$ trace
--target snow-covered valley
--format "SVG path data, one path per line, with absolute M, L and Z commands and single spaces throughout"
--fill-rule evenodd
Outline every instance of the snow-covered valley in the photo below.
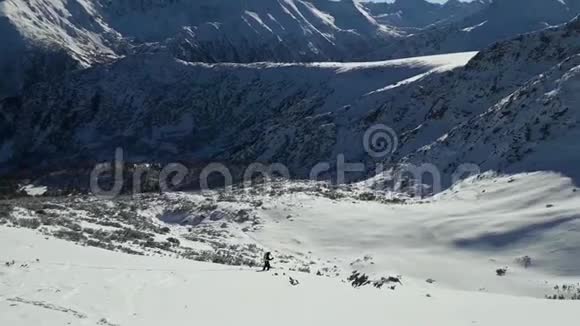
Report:
M 69 323 L 81 325 L 152 325 L 162 321 L 180 325 L 198 322 L 220 325 L 276 322 L 284 325 L 329 323 L 347 325 L 356 322 L 381 325 L 386 319 L 399 325 L 442 324 L 451 325 L 480 324 L 484 325 L 543 324 L 555 321 L 564 322 L 578 309 L 575 301 L 546 299 L 555 295 L 566 299 L 577 298 L 580 267 L 576 258 L 579 252 L 578 193 L 570 181 L 556 174 L 540 174 L 507 177 L 487 175 L 468 180 L 431 199 L 398 202 L 381 200 L 361 200 L 360 189 L 328 188 L 321 185 L 286 183 L 248 189 L 237 193 L 180 193 L 115 200 L 59 199 L 38 199 L 36 211 L 29 201 L 13 201 L 0 229 L 0 245 L 3 249 L 0 270 L 0 321 L 10 325 L 56 324 Z M 107 251 L 94 240 L 111 238 L 118 226 L 108 222 L 115 221 L 127 229 L 144 230 L 144 225 L 131 225 L 130 211 L 138 217 L 136 221 L 170 229 L 164 233 L 155 233 L 155 242 L 171 237 L 180 241 L 165 249 L 134 246 L 139 255 Z M 274 252 L 274 271 L 258 273 L 260 266 L 252 265 L 252 257 L 259 258 L 265 250 Z M 348 279 L 353 271 L 364 273 L 376 283 L 354 288 Z M 393 276 L 401 282 L 388 282 L 378 289 L 376 281 Z M 79 226 L 71 228 L 52 219 L 56 216 Z M 108 240 L 132 247 L 139 240 Z M 192 251 L 212 251 L 216 255 L 194 256 Z M 245 262 L 227 255 L 247 255 Z M 241 208 L 249 218 L 238 220 Z M 198 261 L 217 261 L 231 267 Z M 496 270 L 504 268 L 507 274 L 499 275 Z M 81 236 L 75 240 L 69 237 L 74 233 Z M 118 212 L 111 217 L 106 211 Z

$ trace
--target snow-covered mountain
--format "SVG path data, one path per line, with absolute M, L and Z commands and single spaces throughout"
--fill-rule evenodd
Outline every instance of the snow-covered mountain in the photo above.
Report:
M 575 57 L 580 51 L 580 31 L 578 18 L 563 26 L 521 36 L 515 39 L 497 44 L 481 52 L 464 67 L 444 75 L 434 75 L 424 79 L 419 87 L 410 86 L 400 89 L 396 97 L 386 105 L 388 109 L 381 112 L 382 122 L 391 125 L 401 125 L 400 163 L 411 163 L 417 165 L 427 163 L 436 165 L 442 173 L 447 185 L 458 165 L 465 163 L 475 163 L 484 171 L 490 170 L 515 173 L 543 170 L 557 171 L 578 180 L 578 171 L 574 166 L 552 158 L 563 156 L 552 143 L 573 144 L 563 135 L 575 132 L 573 100 L 566 105 L 556 94 L 569 98 L 574 96 L 567 85 L 574 85 Z M 570 156 L 570 162 L 575 162 L 574 156 Z M 548 147 L 556 152 L 549 154 Z M 532 116 L 538 120 L 530 121 Z
M 579 9 L 577 1 L 537 0 L 526 5 L 535 9 L 516 14 L 520 1 L 498 0 L 491 4 L 483 0 L 467 3 L 452 0 L 442 5 L 431 4 L 423 0 L 399 1 L 392 4 L 365 4 L 350 0 L 246 0 L 242 1 L 208 0 L 111 1 L 107 0 L 7 0 L 0 3 L 0 42 L 5 45 L 0 61 L 0 71 L 4 77 L 0 83 L 0 97 L 12 96 L 34 83 L 59 78 L 63 72 L 111 62 L 127 55 L 166 52 L 179 59 L 191 62 L 230 62 L 245 63 L 265 61 L 276 62 L 356 61 L 379 60 L 478 50 L 497 40 L 570 20 Z M 387 25 L 429 27 L 407 30 Z
M 369 59 L 407 57 L 412 56 L 475 50 L 483 49 L 495 42 L 509 39 L 518 35 L 565 23 L 580 14 L 580 0 L 532 0 L 523 2 L 519 0 L 496 0 L 483 9 L 470 16 L 450 25 L 437 26 L 414 33 L 403 39 L 391 43 L 384 48 L 368 56 Z
M 217 62 L 296 61 L 312 61 L 345 60 L 359 56 L 396 35 L 395 31 L 378 24 L 365 10 L 360 4 L 352 1 L 343 1 L 335 3 L 327 0 L 314 2 L 296 0 L 280 1 L 276 0 L 216 1 L 202 0 L 204 1 L 163 1 L 156 6 L 145 1 L 146 5 L 129 1 L 108 2 L 103 5 L 104 17 L 113 28 L 123 35 L 140 43 L 167 41 L 169 47 L 174 48 L 179 57 L 191 61 Z
M 352 1 L 331 2 L 327 0 L 318 0 L 316 6 L 311 2 L 299 0 L 249 0 L 245 1 L 207 0 L 116 1 L 100 0 L 7 0 L 0 3 L 0 42 L 5 45 L 0 62 L 0 69 L 5 77 L 0 84 L 0 97 L 17 93 L 21 88 L 38 80 L 53 78 L 64 71 L 108 62 L 131 53 L 166 51 L 183 60 L 208 62 L 309 61 L 348 60 L 372 51 L 399 34 L 395 31 L 377 23 L 360 4 Z
M 204 12 L 182 10 L 178 12 L 197 14 L 166 21 L 167 13 L 192 3 L 179 1 L 151 3 L 147 6 L 134 2 L 85 2 L 86 19 L 69 19 L 79 15 L 61 15 L 74 25 L 61 24 L 48 41 L 70 47 L 58 51 L 64 59 L 71 50 L 78 56 L 70 60 L 93 67 L 53 76 L 48 82 L 38 82 L 18 96 L 6 98 L 0 102 L 0 162 L 4 172 L 51 170 L 61 167 L 87 166 L 113 156 L 116 147 L 125 148 L 127 162 L 160 163 L 178 160 L 189 162 L 218 161 L 239 164 L 256 161 L 285 163 L 295 178 L 307 177 L 311 167 L 320 162 L 334 161 L 339 153 L 349 160 L 370 163 L 374 162 L 361 145 L 364 133 L 372 125 L 380 123 L 390 126 L 400 136 L 400 146 L 389 163 L 422 162 L 431 158 L 449 176 L 460 162 L 435 159 L 442 154 L 421 156 L 425 149 L 434 149 L 453 130 L 488 112 L 529 82 L 580 52 L 578 21 L 517 37 L 483 50 L 471 60 L 475 53 L 462 53 L 388 61 L 355 63 L 194 63 L 193 42 L 179 43 L 195 34 L 193 29 L 180 29 L 184 22 L 195 24 L 207 17 L 238 17 L 247 17 L 249 7 L 260 17 L 272 13 L 286 14 L 291 3 L 327 21 L 316 28 L 311 18 L 306 25 L 319 31 L 323 27 L 353 35 L 389 32 L 373 22 L 360 5 L 349 2 L 310 2 L 276 1 L 273 8 L 250 1 L 242 7 L 231 6 L 225 13 L 204 7 Z M 572 11 L 574 2 L 554 4 L 549 0 L 535 0 L 535 4 L 553 4 L 542 17 L 561 17 L 563 5 Z M 21 7 L 9 7 L 10 1 L 1 3 L 13 17 L 32 17 Z M 87 47 L 63 41 L 72 32 L 85 37 Z M 457 156 L 470 162 L 481 163 L 469 155 L 470 148 L 461 148 Z M 143 17 L 153 25 L 168 28 L 134 29 Z M 498 160 L 483 166 L 487 169 L 505 170 L 505 162 Z M 110 50 L 108 58 L 89 55 L 100 53 L 91 44 Z M 73 27 L 83 25 L 88 19 L 95 33 Z M 511 4 L 504 0 L 477 15 L 490 14 L 495 6 Z M 49 31 L 47 26 L 32 24 L 28 29 Z M 375 170 L 369 169 L 356 177 L 370 177 Z M 533 162 L 513 171 L 529 171 Z M 455 132 L 458 139 L 472 135 Z M 185 38 L 174 37 L 178 29 Z M 20 32 L 28 25 L 19 25 Z M 110 44 L 127 46 L 115 48 Z M 43 3 L 39 0 L 28 5 Z
M 471 145 L 462 142 L 464 138 L 477 137 L 490 141 L 501 135 L 512 135 L 517 132 L 510 128 L 503 133 L 493 133 L 494 128 L 481 128 L 482 137 L 469 130 L 477 125 L 474 121 L 500 107 L 531 80 L 544 80 L 547 72 L 563 70 L 559 64 L 580 53 L 580 33 L 578 19 L 565 25 L 521 36 L 486 49 L 470 60 L 474 53 L 470 53 L 370 63 L 269 64 L 218 64 L 188 63 L 174 58 L 166 52 L 133 55 L 113 63 L 74 73 L 57 82 L 39 84 L 22 96 L 4 100 L 0 104 L 2 133 L 1 162 L 5 169 L 53 169 L 57 166 L 71 166 L 111 158 L 116 147 L 124 147 L 129 162 L 218 161 L 240 164 L 256 161 L 285 163 L 296 178 L 307 177 L 311 167 L 320 162 L 335 160 L 337 154 L 344 154 L 349 161 L 373 162 L 361 145 L 365 130 L 376 123 L 390 126 L 400 137 L 399 149 L 391 159 L 392 163 L 427 162 L 438 165 L 448 178 L 460 163 L 476 163 L 486 170 L 505 170 L 508 160 L 491 160 L 487 151 L 472 152 Z M 458 147 L 449 162 L 441 157 L 449 133 L 457 138 Z M 530 160 L 510 171 L 527 172 L 543 165 L 532 156 Z M 502 138 L 488 145 L 501 150 L 498 155 L 510 150 Z M 547 142 L 549 138 L 532 133 L 528 142 Z M 554 169 L 572 177 L 576 172 L 553 166 Z M 544 94 L 537 93 L 530 101 L 543 101 Z M 486 162 L 474 156 L 484 152 Z M 489 125 L 493 120 L 485 118 L 480 123 Z M 573 112 L 555 108 L 555 112 Z
M 0 1 L 0 42 L 2 46 L 2 54 L 0 58 L 0 71 L 3 77 L 0 83 L 0 98 L 16 94 L 24 87 L 39 81 L 60 77 L 64 71 L 87 67 L 95 63 L 106 62 L 118 57 L 121 36 L 106 25 L 97 15 L 97 10 L 90 1 L 38 0 L 27 1 L 15 0 Z
M 435 25 L 446 24 L 459 21 L 480 11 L 490 4 L 491 0 L 478 0 L 470 2 L 462 2 L 458 0 L 451 0 L 441 4 L 429 2 L 425 0 L 397 0 L 391 3 L 387 2 L 369 2 L 364 5 L 377 21 L 386 25 L 404 28 L 424 28 L 431 25 Z
M 286 163 L 297 176 L 306 176 L 311 167 L 339 152 L 363 154 L 360 142 L 365 127 L 360 122 L 367 113 L 366 103 L 357 105 L 373 92 L 386 87 L 395 88 L 429 73 L 439 73 L 465 64 L 475 53 L 457 54 L 369 63 L 278 64 L 274 63 L 239 64 L 219 64 L 189 63 L 172 58 L 165 53 L 130 56 L 115 63 L 71 74 L 59 82 L 39 84 L 21 97 L 4 100 L 0 105 L 1 119 L 2 165 L 39 168 L 39 157 L 44 167 L 54 167 L 57 162 L 72 163 L 110 157 L 118 146 L 125 148 L 132 161 L 159 162 L 175 160 L 221 160 L 229 162 L 247 162 L 256 160 Z M 343 131 L 360 135 L 345 143 Z
M 481 59 L 486 58 L 505 63 L 511 62 L 519 57 L 536 58 L 540 55 L 544 58 L 552 58 L 552 62 L 562 60 L 545 72 L 531 79 L 494 105 L 453 128 L 434 143 L 419 150 L 406 158 L 405 162 L 434 162 L 442 168 L 447 169 L 463 162 L 472 162 L 479 165 L 483 170 L 493 170 L 505 173 L 516 173 L 534 171 L 557 171 L 580 182 L 580 171 L 577 167 L 579 147 L 575 140 L 578 136 L 580 116 L 577 108 L 580 80 L 580 41 L 573 36 L 578 34 L 580 24 L 578 20 L 564 28 L 551 30 L 540 33 L 525 36 L 516 41 L 500 44 L 492 52 L 482 55 Z M 529 46 L 536 43 L 536 47 Z

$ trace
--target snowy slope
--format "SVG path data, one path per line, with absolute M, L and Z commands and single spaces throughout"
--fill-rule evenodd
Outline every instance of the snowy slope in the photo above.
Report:
M 481 0 L 469 2 L 463 2 L 456 0 L 448 1 L 442 4 L 434 3 L 423 0 L 397 0 L 391 3 L 387 2 L 370 2 L 363 4 L 368 9 L 370 14 L 374 16 L 377 21 L 386 25 L 407 28 L 424 28 L 431 25 L 435 25 L 446 24 L 459 21 L 484 9 L 490 3 L 486 0 Z
M 54 0 L 34 0 L 30 1 L 12 0 L 7 0 L 0 3 L 0 42 L 2 46 L 2 54 L 0 58 L 0 71 L 3 77 L 0 83 L 0 98 L 17 93 L 25 86 L 38 81 L 50 79 L 57 77 L 64 71 L 85 67 L 98 62 L 107 62 L 117 57 L 115 49 L 122 44 L 120 36 L 96 16 L 96 9 L 91 1 L 83 0 L 74 1 Z
M 306 177 L 314 165 L 322 161 L 336 162 L 336 156 L 343 153 L 348 161 L 374 163 L 361 145 L 365 131 L 377 123 L 392 127 L 399 137 L 399 149 L 390 159 L 393 163 L 426 162 L 439 166 L 447 180 L 459 163 L 483 163 L 461 140 L 475 135 L 469 130 L 474 120 L 495 106 L 502 106 L 508 97 L 534 79 L 580 52 L 580 31 L 577 19 L 567 24 L 498 43 L 476 55 L 469 53 L 371 63 L 255 64 L 192 64 L 177 60 L 165 52 L 132 55 L 115 63 L 73 74 L 61 81 L 42 85 L 20 97 L 2 101 L 1 159 L 6 172 L 14 168 L 38 170 L 38 157 L 45 168 L 91 166 L 96 160 L 110 160 L 117 146 L 124 147 L 129 162 L 163 162 L 179 160 L 203 162 L 216 161 L 244 165 L 256 161 L 285 163 L 294 178 Z M 416 159 L 405 156 L 421 157 L 425 147 L 442 141 L 457 126 L 464 126 L 454 132 L 459 147 L 455 159 L 439 161 L 440 153 Z M 527 172 L 548 167 L 531 155 L 531 160 L 512 172 Z M 511 149 L 503 147 L 505 139 L 492 137 L 495 127 L 481 131 L 484 139 L 494 139 L 490 146 L 503 148 L 502 154 Z M 507 164 L 499 159 L 480 165 L 483 170 L 503 170 Z M 352 178 L 372 177 L 374 166 L 367 164 L 368 170 Z M 575 178 L 574 167 L 555 170 Z M 538 92 L 529 101 L 542 101 Z M 517 131 L 504 127 L 508 136 Z M 573 133 L 574 124 L 568 124 Z
M 280 62 L 363 61 L 478 50 L 495 41 L 569 20 L 573 17 L 579 7 L 573 0 L 563 3 L 556 0 L 535 0 L 531 5 L 534 9 L 523 15 L 513 15 L 519 3 L 508 0 L 499 0 L 490 5 L 484 1 L 467 4 L 454 1 L 441 5 L 433 5 L 422 0 L 399 2 L 388 5 L 387 15 L 413 21 L 420 25 L 437 21 L 446 26 L 421 30 L 403 31 L 380 22 L 382 4 L 370 5 L 354 1 L 304 0 L 187 1 L 183 0 L 138 1 L 80 0 L 5 0 L 0 5 L 0 42 L 6 45 L 0 63 L 0 70 L 6 77 L 0 83 L 0 98 L 13 96 L 34 83 L 57 78 L 64 72 L 110 62 L 126 55 L 165 52 L 179 59 L 192 62 L 247 62 L 269 61 Z M 450 26 L 446 23 L 466 16 L 470 16 Z M 380 11 L 371 15 L 371 10 Z
M 308 251 L 313 256 L 331 260 L 346 270 L 355 268 L 376 275 L 386 274 L 401 275 L 411 284 L 433 278 L 443 286 L 468 291 L 479 291 L 541 297 L 552 288 L 551 282 L 558 279 L 573 281 L 580 271 L 576 256 L 580 247 L 577 237 L 579 223 L 577 211 L 578 194 L 571 180 L 552 173 L 537 173 L 508 176 L 482 175 L 465 181 L 433 198 L 401 204 L 382 202 L 379 194 L 376 200 L 364 201 L 348 198 L 327 198 L 300 193 L 288 193 L 268 201 L 262 214 L 264 221 L 274 220 L 256 232 L 256 237 L 265 247 L 295 254 Z M 514 276 L 507 279 L 498 278 L 492 271 L 506 265 Z M 534 267 L 527 269 L 518 265 L 517 258 L 527 256 L 532 257 Z
M 459 164 L 468 163 L 480 164 L 481 171 L 492 170 L 502 171 L 509 165 L 506 161 L 490 159 L 490 149 L 498 149 L 506 159 L 513 155 L 520 157 L 523 153 L 513 153 L 514 148 L 506 146 L 512 136 L 521 135 L 511 113 L 499 114 L 497 122 L 503 124 L 503 128 L 491 127 L 488 112 L 512 102 L 511 97 L 521 91 L 525 94 L 528 101 L 544 102 L 544 94 L 529 86 L 535 80 L 544 80 L 548 71 L 550 75 L 557 75 L 562 63 L 580 52 L 577 19 L 563 26 L 521 36 L 509 41 L 499 43 L 478 53 L 465 67 L 445 74 L 428 76 L 418 83 L 404 86 L 392 91 L 383 92 L 382 97 L 389 99 L 376 113 L 376 122 L 396 127 L 401 139 L 397 159 L 412 154 L 410 161 L 415 163 L 424 162 L 436 165 L 447 179 L 445 186 L 449 186 L 449 178 Z M 548 169 L 539 156 L 534 156 L 511 172 L 516 173 Z M 441 155 L 423 155 L 431 150 L 431 143 L 439 143 L 438 148 L 443 151 L 449 141 L 448 136 L 452 133 L 460 147 Z M 552 164 L 550 168 L 576 179 L 576 169 L 570 166 L 564 170 L 564 165 Z M 468 140 L 477 139 L 487 145 L 476 150 Z M 524 146 L 547 142 L 548 138 L 540 136 Z M 552 121 L 546 120 L 547 125 L 559 125 L 557 113 Z M 532 116 L 538 113 L 538 107 L 529 107 Z M 528 102 L 516 111 L 524 114 Z M 571 121 L 568 126 L 571 133 L 576 129 Z M 554 102 L 554 113 L 565 109 L 566 105 L 559 110 Z M 487 126 L 476 126 L 473 121 L 480 121 Z M 446 155 L 457 158 L 451 161 L 444 159 Z M 501 128 L 505 132 L 495 135 Z M 498 135 L 505 135 L 504 139 L 499 139 Z M 528 143 L 524 136 L 523 143 Z
M 332 199 L 307 192 L 283 192 L 274 196 L 265 192 L 245 193 L 255 200 L 270 198 L 263 208 L 255 208 L 262 225 L 258 230 L 245 232 L 247 239 L 255 239 L 255 244 L 275 252 L 274 272 L 256 273 L 256 268 L 224 266 L 154 255 L 134 256 L 69 243 L 39 234 L 46 225 L 35 231 L 0 226 L 0 245 L 3 249 L 0 285 L 0 321 L 5 324 L 32 325 L 42 322 L 52 324 L 154 325 L 161 323 L 189 324 L 193 321 L 214 325 L 278 323 L 284 325 L 330 323 L 338 326 L 362 322 L 369 325 L 382 324 L 386 320 L 402 325 L 438 324 L 451 325 L 481 324 L 492 325 L 570 323 L 577 308 L 576 302 L 545 300 L 543 296 L 555 292 L 554 286 L 576 284 L 580 266 L 575 258 L 579 251 L 577 218 L 565 217 L 578 210 L 578 193 L 574 193 L 570 181 L 551 174 L 534 174 L 501 178 L 489 176 L 471 180 L 427 202 L 402 205 L 344 198 Z M 360 270 L 373 276 L 401 275 L 402 284 L 396 284 L 396 289 L 365 287 L 354 289 L 345 280 L 352 270 Z M 340 266 L 344 271 L 331 277 L 313 275 L 323 261 Z M 311 274 L 290 269 L 282 260 L 311 259 Z M 44 200 L 49 210 L 70 205 L 85 205 L 87 201 L 70 198 L 56 205 Z M 207 219 L 192 229 L 218 230 L 222 222 Z M 207 197 L 178 193 L 181 202 L 194 201 L 207 202 Z M 530 255 L 532 264 L 527 269 L 516 260 L 522 255 Z M 172 232 L 188 234 L 187 226 L 174 226 Z M 507 276 L 496 276 L 495 269 L 508 266 Z M 100 206 L 122 208 L 120 202 L 102 202 Z M 236 208 L 237 202 L 220 202 L 220 210 L 228 204 Z M 300 281 L 295 287 L 290 284 L 289 276 Z M 133 205 L 149 204 L 138 200 Z M 552 203 L 554 208 L 546 208 L 545 203 Z
M 495 42 L 509 39 L 518 35 L 565 23 L 580 14 L 580 1 L 576 0 L 561 1 L 557 0 L 535 0 L 523 2 L 519 0 L 496 0 L 484 9 L 460 21 L 450 25 L 438 26 L 415 33 L 401 40 L 393 42 L 382 49 L 366 57 L 366 59 L 391 58 L 464 51 L 478 50 L 489 46 Z
M 349 2 L 329 7 L 333 13 L 324 12 L 309 2 L 296 0 L 217 1 L 162 1 L 48 0 L 7 0 L 0 3 L 0 42 L 6 45 L 0 63 L 0 68 L 6 77 L 0 85 L 0 97 L 12 96 L 27 85 L 55 77 L 64 71 L 100 64 L 135 52 L 166 51 L 179 58 L 190 61 L 222 62 L 289 61 L 316 61 L 343 60 L 360 56 L 377 48 L 399 34 L 395 30 L 379 25 L 360 4 Z M 52 63 L 48 69 L 44 61 Z M 326 0 L 321 5 L 326 6 Z
M 580 51 L 578 35 L 578 19 L 564 26 L 522 36 L 510 41 L 499 43 L 487 50 L 481 52 L 465 67 L 453 81 L 462 81 L 456 93 L 442 96 L 430 115 L 406 136 L 400 155 L 410 155 L 401 162 L 417 164 L 425 162 L 436 165 L 442 171 L 448 185 L 451 175 L 460 163 L 473 163 L 479 165 L 482 171 L 492 170 L 513 173 L 540 171 L 557 171 L 578 181 L 578 173 L 573 163 L 578 160 L 574 155 L 572 138 L 576 130 L 574 87 L 577 55 Z M 486 83 L 479 84 L 471 78 L 474 74 L 482 78 L 488 78 Z M 434 141 L 425 141 L 436 132 Z
M 58 162 L 72 165 L 110 158 L 117 146 L 124 147 L 129 161 L 161 162 L 179 159 L 213 160 L 248 162 L 256 159 L 286 163 L 297 176 L 305 176 L 311 167 L 337 152 L 362 151 L 357 134 L 365 131 L 353 123 L 343 122 L 338 126 L 338 119 L 348 119 L 349 107 L 378 89 L 395 88 L 421 76 L 446 71 L 463 65 L 476 53 L 462 53 L 438 56 L 369 63 L 255 64 L 192 64 L 174 59 L 164 54 L 132 56 L 110 65 L 87 70 L 70 76 L 61 82 L 41 85 L 17 100 L 4 101 L 1 105 L 2 119 L 2 159 L 5 167 L 24 167 L 29 165 L 39 169 L 37 157 L 43 157 L 43 167 L 54 168 Z M 356 128 L 352 143 L 339 143 L 338 128 Z M 359 119 L 361 113 L 352 113 Z M 361 103 L 356 110 L 365 108 Z
M 309 2 L 290 0 L 286 1 L 262 0 L 235 2 L 221 0 L 194 2 L 187 1 L 165 2 L 157 7 L 153 5 L 137 8 L 130 2 L 119 2 L 103 5 L 104 15 L 111 25 L 122 34 L 140 42 L 167 41 L 169 47 L 182 59 L 189 61 L 221 62 L 292 61 L 310 61 L 343 60 L 360 56 L 397 35 L 395 31 L 380 25 L 364 11 L 360 4 L 352 2 L 341 2 L 337 5 L 326 4 L 330 1 L 320 1 L 319 6 Z
M 410 157 L 411 162 L 425 161 L 434 162 L 442 167 L 454 165 L 458 162 L 474 162 L 486 170 L 491 169 L 510 173 L 526 171 L 556 171 L 573 178 L 576 183 L 580 180 L 580 174 L 576 165 L 579 160 L 577 143 L 573 140 L 577 138 L 579 117 L 577 112 L 580 60 L 579 56 L 573 56 L 547 72 L 532 80 L 482 114 L 475 117 L 458 126 L 442 137 L 435 143 L 421 149 Z

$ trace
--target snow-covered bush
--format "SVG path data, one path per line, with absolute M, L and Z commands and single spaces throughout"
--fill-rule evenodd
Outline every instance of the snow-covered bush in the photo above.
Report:
M 82 233 L 75 231 L 67 230 L 69 229 L 62 229 L 57 231 L 53 233 L 54 236 L 61 239 L 74 242 L 83 242 L 87 240 L 87 237 Z
M 550 295 L 544 296 L 548 299 L 557 300 L 580 300 L 580 283 L 576 284 L 568 284 L 556 285 L 554 288 L 555 293 Z
M 351 284 L 352 286 L 356 288 L 370 284 L 371 282 L 366 274 L 358 272 L 359 271 L 353 271 L 352 273 L 347 279 Z
M 35 229 L 39 228 L 41 225 L 41 223 L 39 219 L 37 218 L 21 218 L 15 220 L 15 224 L 18 226 L 26 228 Z
M 216 251 L 210 251 L 194 252 L 192 251 L 181 255 L 186 258 L 198 261 L 209 262 L 226 265 L 241 266 L 256 266 L 260 263 L 254 259 L 249 258 L 245 257 L 241 254 L 226 250 L 220 250 Z

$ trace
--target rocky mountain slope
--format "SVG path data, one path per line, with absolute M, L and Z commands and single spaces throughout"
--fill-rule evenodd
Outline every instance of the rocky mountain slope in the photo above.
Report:
M 557 171 L 578 180 L 578 172 L 571 162 L 575 162 L 575 156 L 564 149 L 560 154 L 557 146 L 573 146 L 567 135 L 573 135 L 575 128 L 573 89 L 576 57 L 580 50 L 580 21 L 576 19 L 566 25 L 526 35 L 501 43 L 481 52 L 462 69 L 451 72 L 446 76 L 431 76 L 433 88 L 409 89 L 411 102 L 388 103 L 389 107 L 394 109 L 383 121 L 390 124 L 397 122 L 389 116 L 394 112 L 408 112 L 408 107 L 424 108 L 424 120 L 412 120 L 402 135 L 403 140 L 399 153 L 402 159 L 400 163 L 410 163 L 417 165 L 427 163 L 436 165 L 445 177 L 447 186 L 457 166 L 463 163 L 473 163 L 478 165 L 482 171 L 490 170 L 513 173 L 543 170 Z M 439 95 L 434 102 L 431 94 L 437 94 L 436 84 L 451 90 Z M 437 140 L 432 143 L 427 140 L 434 136 Z M 409 119 L 409 114 L 405 114 L 403 119 Z M 559 160 L 564 155 L 570 159 Z
M 123 56 L 136 53 L 165 51 L 183 60 L 209 62 L 310 61 L 348 60 L 372 51 L 398 35 L 396 31 L 377 23 L 360 4 L 350 1 L 336 3 L 325 0 L 317 0 L 317 6 L 308 1 L 294 0 L 203 1 L 169 0 L 156 1 L 60 0 L 7 0 L 0 3 L 0 40 L 6 50 L 0 59 L 0 69 L 4 77 L 0 85 L 0 97 L 12 95 L 34 82 L 53 78 L 65 71 L 109 62 Z
M 363 4 L 377 21 L 383 24 L 403 28 L 424 28 L 431 25 L 437 25 L 446 24 L 459 21 L 480 11 L 490 4 L 490 0 L 478 0 L 470 2 L 462 2 L 458 0 L 451 0 L 441 4 L 429 2 L 425 0 L 396 0 L 392 3 L 386 2 L 370 2 Z
M 495 42 L 509 39 L 518 35 L 565 23 L 580 14 L 580 0 L 535 0 L 523 2 L 518 0 L 496 0 L 483 9 L 459 21 L 449 25 L 437 26 L 414 33 L 399 41 L 393 42 L 382 49 L 366 57 L 367 59 L 404 57 L 442 53 L 478 50 L 489 46 Z
M 473 120 L 502 103 L 530 81 L 551 69 L 580 52 L 580 33 L 578 19 L 566 25 L 519 37 L 484 50 L 462 67 L 474 54 L 462 54 L 372 63 L 280 64 L 193 64 L 174 59 L 166 53 L 146 54 L 131 56 L 112 64 L 72 74 L 60 82 L 42 84 L 21 97 L 4 100 L 0 105 L 2 116 L 2 162 L 7 171 L 16 167 L 28 169 L 92 162 L 113 157 L 115 147 L 124 147 L 131 162 L 203 161 L 244 162 L 260 161 L 285 163 L 296 177 L 306 177 L 311 167 L 322 161 L 335 161 L 336 155 L 343 154 L 351 161 L 373 162 L 361 146 L 365 130 L 378 123 L 392 127 L 400 138 L 398 150 L 390 159 L 392 163 L 405 162 L 405 157 L 434 147 L 431 143 L 446 143 L 445 134 L 465 123 L 464 131 L 453 131 L 459 141 L 476 134 L 466 131 L 474 126 Z M 440 154 L 424 160 L 440 166 L 445 175 L 451 175 L 459 163 L 483 163 L 469 155 L 471 144 L 456 153 L 462 159 L 449 162 L 438 158 Z M 504 169 L 503 164 L 489 163 L 484 169 Z M 479 131 L 487 136 L 494 128 L 483 128 Z M 505 143 L 499 139 L 493 146 L 504 147 Z M 531 137 L 530 141 L 547 141 Z M 507 135 L 515 131 L 508 128 Z
M 580 81 L 580 55 L 573 55 L 545 73 L 534 78 L 489 109 L 454 128 L 444 135 L 436 142 L 425 147 L 408 157 L 406 162 L 433 162 L 446 169 L 465 162 L 472 162 L 479 165 L 484 170 L 493 170 L 505 173 L 514 173 L 530 171 L 556 171 L 572 178 L 577 182 L 580 181 L 580 172 L 577 168 L 579 146 L 575 140 L 580 132 L 578 128 L 580 119 L 577 107 Z
M 479 50 L 497 40 L 570 20 L 578 10 L 577 1 L 535 0 L 530 5 L 535 9 L 514 15 L 520 3 L 512 0 L 497 0 L 491 4 L 483 0 L 467 3 L 450 1 L 443 5 L 434 5 L 422 0 L 396 2 L 392 4 L 365 4 L 349 0 L 338 1 L 324 0 L 276 0 L 212 1 L 162 0 L 158 1 L 60 0 L 7 0 L 0 3 L 0 42 L 6 45 L 0 60 L 0 71 L 5 77 L 0 83 L 0 98 L 12 96 L 34 83 L 59 78 L 64 72 L 112 62 L 127 55 L 166 52 L 179 59 L 191 62 L 230 62 L 245 63 L 265 61 L 276 62 L 357 61 L 377 60 Z
M 362 155 L 362 134 L 369 123 L 363 123 L 366 106 L 355 104 L 372 95 L 368 94 L 387 86 L 396 87 L 426 74 L 442 72 L 465 64 L 475 53 L 471 53 L 368 63 L 279 64 L 271 63 L 243 64 L 217 64 L 187 63 L 161 53 L 131 56 L 112 64 L 78 72 L 57 83 L 40 84 L 24 96 L 3 101 L 0 105 L 1 117 L 2 164 L 7 168 L 18 162 L 18 168 L 42 168 L 61 163 L 89 162 L 111 157 L 116 147 L 125 148 L 129 161 L 162 162 L 176 160 L 219 160 L 228 162 L 275 161 L 287 164 L 297 176 L 305 176 L 312 166 L 341 152 Z M 354 135 L 351 141 L 344 142 L 342 132 Z
M 556 120 L 542 122 L 524 138 L 525 144 L 506 145 L 504 136 L 521 133 L 505 126 L 488 127 L 490 114 L 518 92 L 532 80 L 544 80 L 548 71 L 555 81 L 564 78 L 553 71 L 563 69 L 571 74 L 572 67 L 558 65 L 580 53 L 580 27 L 577 19 L 563 25 L 524 35 L 494 45 L 477 53 L 465 53 L 387 61 L 359 63 L 258 63 L 246 64 L 224 63 L 190 63 L 167 45 L 173 41 L 154 42 L 165 37 L 142 31 L 141 38 L 148 38 L 148 43 L 112 62 L 54 77 L 50 82 L 39 83 L 22 94 L 0 101 L 0 162 L 3 173 L 53 171 L 58 168 L 88 167 L 99 161 L 112 159 L 117 147 L 124 148 L 126 162 L 141 163 L 193 162 L 199 164 L 216 161 L 243 166 L 255 161 L 286 164 L 294 178 L 306 178 L 312 166 L 324 161 L 335 167 L 338 154 L 345 154 L 345 159 L 368 164 L 355 178 L 372 177 L 375 172 L 373 164 L 384 160 L 370 156 L 361 145 L 367 129 L 377 124 L 389 125 L 399 138 L 397 151 L 386 160 L 390 165 L 427 162 L 437 164 L 448 180 L 460 163 L 477 163 L 485 170 L 504 170 L 510 166 L 512 172 L 524 172 L 545 166 L 534 156 L 529 156 L 531 147 L 544 146 L 550 139 L 544 125 L 559 124 Z M 491 147 L 500 149 L 495 160 L 481 160 L 462 139 L 471 137 L 492 141 Z M 336 16 L 334 26 L 339 26 L 341 8 L 355 4 L 344 2 L 322 5 L 316 4 Z M 109 15 L 128 15 L 120 4 L 99 9 Z M 574 113 L 554 104 L 554 119 Z M 445 154 L 450 134 L 456 141 L 454 154 Z M 571 167 L 554 165 L 553 169 L 574 176 Z M 512 166 L 513 155 L 519 158 L 530 157 L 529 162 Z M 529 107 L 545 95 L 538 93 L 523 106 Z M 159 11 L 179 4 L 160 2 Z M 151 7 L 131 8 L 131 16 L 137 8 L 147 14 Z M 478 132 L 467 131 L 474 126 L 482 126 Z M 120 25 L 114 29 L 130 33 Z

